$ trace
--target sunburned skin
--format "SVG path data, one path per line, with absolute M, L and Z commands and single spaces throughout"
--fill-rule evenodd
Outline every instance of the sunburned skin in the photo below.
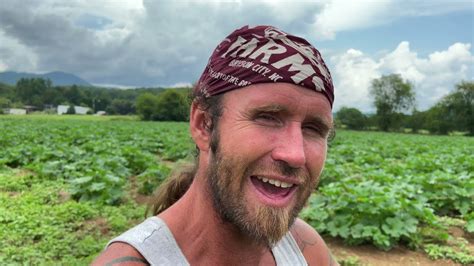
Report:
M 231 99 L 239 99 L 239 101 L 225 105 L 224 112 L 226 117 L 232 117 L 232 122 L 227 125 L 229 134 L 234 135 L 246 134 L 242 140 L 230 139 L 233 145 L 230 149 L 240 150 L 244 146 L 252 150 L 245 153 L 250 154 L 256 149 L 262 157 L 258 160 L 263 169 L 268 168 L 272 161 L 281 161 L 296 169 L 300 169 L 297 177 L 278 172 L 257 172 L 248 177 L 249 194 L 254 194 L 252 197 L 265 204 L 277 207 L 288 207 L 293 204 L 295 194 L 304 189 L 311 189 L 300 186 L 304 180 L 311 179 L 314 185 L 320 174 L 325 157 L 326 144 L 332 125 L 332 115 L 327 100 L 318 93 L 289 84 L 263 85 L 257 84 L 249 87 L 231 92 L 232 96 L 225 99 L 226 104 Z M 278 197 L 263 188 L 270 186 L 261 184 L 271 182 L 288 184 L 294 186 L 290 194 L 283 193 Z M 244 97 L 239 95 L 246 95 L 246 90 L 253 87 L 258 90 L 252 97 Z M 279 90 L 279 86 L 286 89 Z M 228 147 L 224 143 L 222 147 Z M 254 202 L 252 199 L 247 202 Z M 295 94 L 293 90 L 298 90 Z
M 220 173 L 215 176 L 218 188 L 222 190 L 224 200 L 229 201 L 232 205 L 222 205 L 242 210 L 243 220 L 255 229 L 269 235 L 274 233 L 274 221 L 281 223 L 282 234 L 273 236 L 275 241 L 290 231 L 298 246 L 309 265 L 336 265 L 322 239 L 314 229 L 296 216 L 300 207 L 304 205 L 317 183 L 326 158 L 327 142 L 332 124 L 332 115 L 330 105 L 325 97 L 315 92 L 290 84 L 258 84 L 226 93 L 223 98 L 223 112 L 216 130 L 219 134 L 219 156 L 215 156 L 210 148 L 211 135 L 204 125 L 205 113 L 195 109 L 191 112 L 191 133 L 196 144 L 200 150 L 198 170 L 191 186 L 181 199 L 158 215 L 168 226 L 176 241 L 190 265 L 275 265 L 276 261 L 269 246 L 252 238 L 232 223 L 223 221 L 215 209 L 208 181 L 210 177 L 209 167 L 220 158 L 223 168 L 215 168 Z M 119 258 L 132 256 L 137 251 L 123 243 L 116 243 L 107 248 L 107 254 L 100 258 L 101 265 L 115 261 Z M 135 260 L 111 265 L 144 265 L 142 261 Z M 265 209 L 274 209 L 265 216 L 260 216 Z M 271 213 L 282 215 L 274 217 Z

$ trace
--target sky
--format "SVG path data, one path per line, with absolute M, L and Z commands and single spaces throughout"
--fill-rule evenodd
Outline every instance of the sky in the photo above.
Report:
M 404 80 L 411 82 L 415 90 L 418 110 L 426 110 L 445 95 L 454 90 L 457 82 L 474 80 L 474 0 L 370 0 L 263 1 L 240 0 L 216 1 L 192 0 L 91 0 L 0 0 L 0 71 L 13 71 L 39 73 L 62 71 L 75 74 L 95 85 L 126 88 L 137 87 L 175 87 L 191 85 L 198 80 L 211 53 L 218 43 L 234 30 L 245 25 L 272 25 L 290 33 L 304 37 L 320 51 L 331 72 L 335 88 L 335 112 L 343 106 L 356 108 L 367 113 L 374 112 L 373 100 L 370 95 L 371 80 L 393 73 L 400 74 Z

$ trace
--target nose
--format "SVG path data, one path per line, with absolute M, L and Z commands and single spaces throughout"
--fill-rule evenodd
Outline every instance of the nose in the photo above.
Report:
M 284 161 L 290 166 L 294 168 L 300 168 L 304 166 L 306 162 L 306 157 L 305 152 L 303 135 L 300 124 L 295 122 L 288 126 L 283 128 L 280 134 L 276 140 L 275 147 L 272 151 L 272 159 L 278 161 Z

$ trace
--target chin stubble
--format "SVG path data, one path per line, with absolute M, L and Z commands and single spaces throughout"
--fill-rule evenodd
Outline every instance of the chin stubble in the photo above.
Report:
M 298 193 L 296 204 L 292 209 L 279 208 L 267 206 L 257 206 L 252 214 L 243 196 L 244 177 L 248 177 L 251 171 L 242 169 L 245 162 L 236 158 L 223 158 L 217 147 L 209 167 L 208 179 L 211 197 L 214 207 L 220 218 L 225 223 L 231 223 L 243 234 L 247 236 L 257 243 L 272 247 L 287 233 L 309 197 L 311 190 L 304 188 L 310 185 L 306 183 L 301 185 L 304 190 L 303 193 Z M 290 173 L 294 174 L 295 171 L 281 165 L 274 167 L 280 169 L 279 172 L 287 175 Z M 303 180 L 308 181 L 308 176 L 304 176 Z

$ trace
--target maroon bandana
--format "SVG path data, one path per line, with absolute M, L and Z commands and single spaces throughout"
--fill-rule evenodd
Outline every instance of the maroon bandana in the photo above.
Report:
M 232 33 L 218 45 L 209 59 L 208 63 L 195 88 L 201 90 L 204 96 L 208 97 L 252 84 L 260 83 L 283 82 L 295 84 L 322 93 L 328 100 L 332 107 L 334 99 L 334 90 L 330 73 L 318 51 L 309 43 L 305 39 L 288 34 L 274 27 L 268 26 L 257 26 L 252 28 L 245 26 Z

